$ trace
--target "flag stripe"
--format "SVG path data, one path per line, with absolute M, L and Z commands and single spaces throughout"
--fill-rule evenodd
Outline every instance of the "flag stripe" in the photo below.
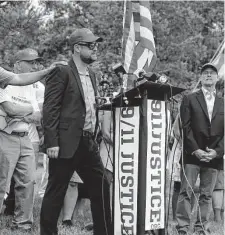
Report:
M 124 67 L 126 72 L 129 72 L 131 63 L 133 56 L 133 54 L 135 46 L 134 39 L 135 41 L 135 33 L 134 28 L 133 21 L 131 21 L 129 34 L 128 37 L 125 49 L 125 54 L 126 60 L 124 60 Z
M 140 33 L 141 41 L 142 45 L 149 49 L 150 50 L 155 51 L 155 45 L 153 36 L 152 31 L 146 28 L 141 26 L 140 29 Z

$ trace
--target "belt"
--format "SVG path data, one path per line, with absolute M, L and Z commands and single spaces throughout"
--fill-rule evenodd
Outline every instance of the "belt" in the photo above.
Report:
M 13 131 L 11 134 L 11 135 L 15 135 L 21 137 L 27 136 L 28 134 L 28 132 L 17 132 Z
M 85 137 L 92 137 L 90 138 L 94 137 L 94 133 L 91 133 L 93 132 L 83 130 L 82 136 Z

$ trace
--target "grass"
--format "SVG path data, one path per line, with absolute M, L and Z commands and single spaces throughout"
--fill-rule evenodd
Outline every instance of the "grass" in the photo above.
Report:
M 73 227 L 69 228 L 64 227 L 61 225 L 61 221 L 59 218 L 59 235 L 90 235 L 94 234 L 83 229 L 85 224 L 91 221 L 91 219 L 90 206 L 86 203 L 82 213 L 77 217 Z M 0 217 L 0 235 L 27 235 L 25 234 L 27 233 L 16 231 L 12 231 L 10 228 L 11 224 L 12 216 L 5 216 L 1 214 Z M 36 196 L 34 207 L 34 222 L 32 230 L 32 232 L 28 233 L 26 234 L 38 235 L 40 234 L 39 222 L 40 208 L 41 203 L 42 199 L 40 197 Z M 212 222 L 210 228 L 212 232 L 211 235 L 223 235 L 224 233 L 224 224 L 222 223 L 216 223 L 212 221 L 213 220 L 212 215 L 210 219 Z M 169 235 L 176 235 L 175 227 L 176 223 L 171 219 L 171 207 L 170 209 L 169 216 L 168 231 L 167 231 Z M 37 186 L 40 181 L 40 177 L 42 169 L 40 167 L 37 173 Z M 192 226 L 193 228 L 194 218 L 196 218 L 196 211 L 194 212 L 192 216 Z M 191 231 L 189 235 L 193 235 L 193 231 L 192 233 Z

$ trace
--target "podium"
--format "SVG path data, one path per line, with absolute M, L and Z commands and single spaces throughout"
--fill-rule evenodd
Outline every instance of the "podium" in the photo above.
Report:
M 114 235 L 133 235 L 156 234 L 161 235 L 166 234 L 165 223 L 166 218 L 165 207 L 165 186 L 167 127 L 167 104 L 169 99 L 185 90 L 185 89 L 168 85 L 146 81 L 136 87 L 129 90 L 119 95 L 113 99 L 111 104 L 106 104 L 101 106 L 101 110 L 110 110 L 113 112 L 114 136 L 114 173 L 113 196 L 113 219 Z

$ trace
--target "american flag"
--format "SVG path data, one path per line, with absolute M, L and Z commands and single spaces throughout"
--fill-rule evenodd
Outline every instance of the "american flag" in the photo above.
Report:
M 215 53 L 215 55 L 213 57 L 210 62 L 214 64 L 216 67 L 218 71 L 219 78 L 225 80 L 225 72 L 224 57 L 225 45 L 225 41 L 224 39 Z
M 130 1 L 128 0 L 124 2 L 124 11 L 123 30 L 122 57 L 123 55 L 124 67 L 128 74 L 132 74 L 138 69 L 143 69 L 147 72 L 152 71 L 156 63 L 156 55 L 154 37 L 153 38 L 152 22 L 150 10 L 150 1 Z

